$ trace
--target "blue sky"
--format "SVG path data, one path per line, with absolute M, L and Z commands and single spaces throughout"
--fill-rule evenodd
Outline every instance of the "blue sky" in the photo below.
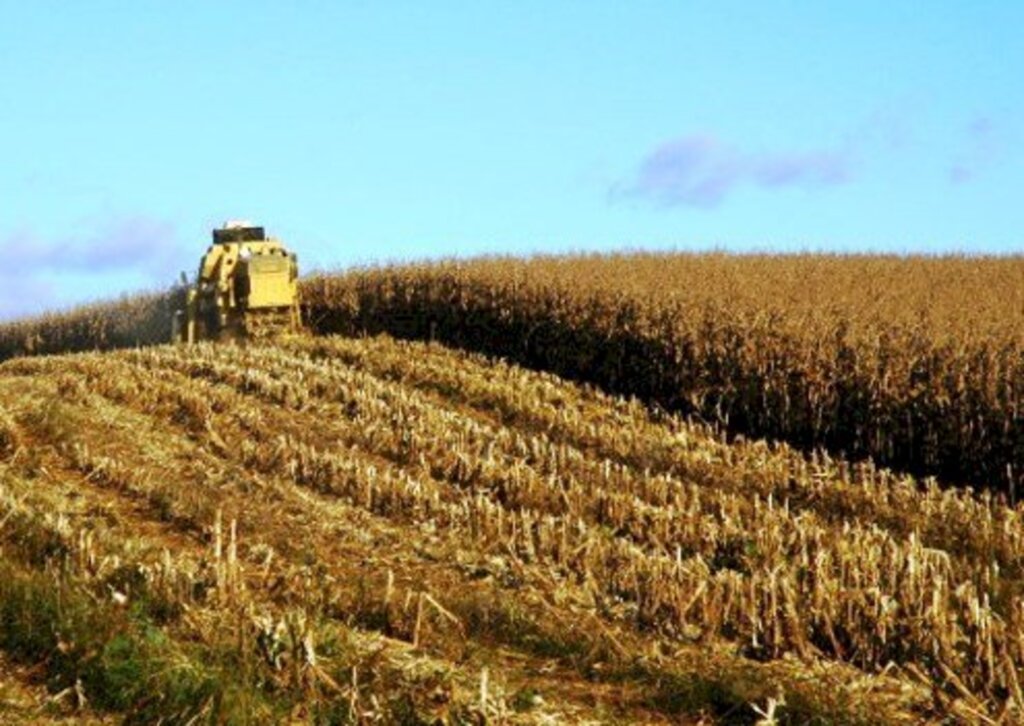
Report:
M 1024 244 L 1024 2 L 550 2 L 328 2 L 324 0 L 209 2 L 0 0 L 0 318 L 169 284 L 179 270 L 193 271 L 214 227 L 227 218 L 254 219 L 293 245 L 306 268 L 435 256 L 638 248 L 1009 253 Z

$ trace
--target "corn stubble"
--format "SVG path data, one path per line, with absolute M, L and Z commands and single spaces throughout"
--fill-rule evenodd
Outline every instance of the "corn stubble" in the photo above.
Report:
M 991 495 L 953 489 L 764 442 L 725 442 L 718 430 L 475 355 L 386 339 L 307 338 L 268 347 L 151 348 L 103 354 L 18 359 L 0 365 L 0 456 L 3 462 L 3 548 L 13 577 L 33 593 L 80 593 L 86 614 L 112 611 L 110 642 L 80 648 L 38 636 L 0 646 L 29 662 L 67 649 L 56 678 L 69 700 L 147 717 L 225 719 L 245 713 L 267 718 L 350 722 L 410 718 L 500 722 L 725 720 L 838 721 L 1006 720 L 1022 717 L 1024 523 L 1019 512 Z M 89 655 L 116 647 L 128 650 L 141 674 L 191 673 L 162 700 L 145 699 L 111 674 L 111 661 Z M 12 606 L 26 593 L 0 590 L 0 612 L 29 633 L 53 628 Z

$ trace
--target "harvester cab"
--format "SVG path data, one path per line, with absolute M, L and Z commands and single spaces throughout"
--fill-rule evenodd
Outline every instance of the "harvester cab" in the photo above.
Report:
M 298 292 L 298 257 L 286 249 L 279 240 L 267 237 L 264 229 L 247 222 L 227 222 L 222 228 L 213 230 L 213 243 L 202 258 L 194 285 L 187 288 L 184 308 L 175 312 L 172 334 L 173 341 L 191 343 L 200 340 L 241 340 L 272 337 L 288 332 L 298 332 L 302 326 Z

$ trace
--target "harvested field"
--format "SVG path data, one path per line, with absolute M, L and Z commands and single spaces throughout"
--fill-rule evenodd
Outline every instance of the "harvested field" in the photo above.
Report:
M 0 649 L 10 661 L 39 669 L 52 692 L 76 687 L 92 709 L 144 722 L 231 721 L 563 723 L 906 723 L 1019 719 L 1022 704 L 1024 523 L 1018 511 L 993 499 L 763 442 L 724 442 L 719 432 L 538 373 L 433 345 L 324 337 L 287 340 L 275 346 L 166 347 L 10 360 L 0 368 Z

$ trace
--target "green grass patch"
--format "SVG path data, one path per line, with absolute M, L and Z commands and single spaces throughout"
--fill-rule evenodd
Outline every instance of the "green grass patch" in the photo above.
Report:
M 78 687 L 93 707 L 123 713 L 126 723 L 184 723 L 198 717 L 200 721 L 237 724 L 256 723 L 278 711 L 271 696 L 251 687 L 244 669 L 238 669 L 232 653 L 176 641 L 137 608 L 125 608 L 98 600 L 95 594 L 54 570 L 31 572 L 4 561 L 0 566 L 0 647 L 22 663 L 44 663 L 49 688 L 55 692 Z

